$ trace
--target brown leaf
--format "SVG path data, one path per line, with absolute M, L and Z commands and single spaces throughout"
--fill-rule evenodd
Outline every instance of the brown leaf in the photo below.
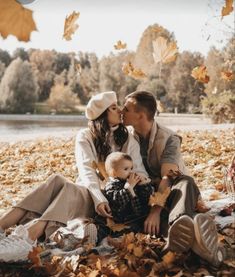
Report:
M 168 63 L 173 61 L 176 59 L 176 55 L 178 52 L 177 46 L 175 42 L 171 42 L 167 44 L 167 40 L 166 39 L 162 37 L 158 37 L 154 42 L 153 40 L 153 53 L 154 61 L 157 63 L 161 62 L 162 63 Z
M 30 259 L 33 264 L 33 266 L 38 267 L 42 266 L 42 264 L 41 259 L 39 254 L 43 251 L 42 247 L 33 247 L 33 250 L 29 252 L 28 257 Z
M 164 255 L 162 259 L 163 259 L 163 263 L 164 262 L 167 264 L 171 264 L 175 261 L 176 257 L 174 253 L 170 251 Z
M 118 50 L 125 49 L 127 46 L 127 44 L 122 42 L 120 39 L 118 42 L 117 40 L 117 42 L 114 46 L 115 49 Z
M 210 209 L 210 208 L 206 206 L 205 202 L 201 199 L 197 201 L 196 207 L 196 211 L 199 213 L 205 213 L 209 211 Z
M 233 0 L 225 0 L 225 6 L 222 7 L 221 14 L 222 18 L 225 16 L 229 15 L 233 10 Z
M 117 232 L 121 231 L 125 229 L 129 229 L 130 227 L 130 226 L 123 224 L 116 224 L 112 219 L 108 218 L 107 217 L 107 222 L 106 226 L 110 228 L 113 232 Z
M 76 14 L 75 10 L 72 14 L 66 17 L 64 25 L 64 30 L 63 39 L 64 37 L 67 41 L 72 39 L 71 37 L 75 32 L 78 29 L 79 25 L 74 23 L 77 22 L 75 21 L 79 18 L 80 14 L 78 11 Z
M 210 202 L 211 201 L 220 199 L 220 193 L 217 191 L 215 191 L 211 193 L 209 197 Z
M 82 68 L 80 64 L 78 62 L 76 65 L 75 63 L 75 68 L 76 72 L 80 75 L 82 71 Z
M 222 71 L 221 73 L 221 77 L 223 80 L 230 81 L 234 80 L 234 75 L 232 71 Z
M 1 36 L 5 39 L 10 35 L 16 36 L 18 40 L 28 42 L 30 39 L 31 32 L 37 30 L 36 25 L 33 19 L 32 15 L 32 11 L 26 8 L 16 1 L 14 0 L 0 0 L 0 32 Z
M 191 76 L 198 81 L 204 83 L 208 83 L 210 79 L 210 78 L 207 74 L 207 70 L 206 66 L 203 65 L 195 67 L 192 71 Z

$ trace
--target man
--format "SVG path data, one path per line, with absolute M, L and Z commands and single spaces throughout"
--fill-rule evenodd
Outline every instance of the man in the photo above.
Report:
M 180 151 L 181 137 L 170 130 L 158 124 L 154 117 L 157 110 L 155 97 L 150 93 L 143 91 L 137 91 L 127 95 L 123 110 L 123 121 L 125 125 L 131 125 L 131 130 L 139 143 L 143 162 L 151 178 L 158 186 L 159 195 L 166 201 L 161 201 L 161 205 L 156 205 L 152 207 L 151 211 L 144 224 L 145 232 L 153 235 L 157 235 L 161 232 L 167 239 L 166 250 L 178 252 L 183 252 L 192 248 L 198 255 L 214 265 L 218 265 L 223 259 L 223 253 L 218 244 L 218 239 L 215 224 L 209 215 L 195 213 L 196 206 L 200 192 L 192 177 L 188 176 Z M 166 190 L 170 191 L 168 195 Z

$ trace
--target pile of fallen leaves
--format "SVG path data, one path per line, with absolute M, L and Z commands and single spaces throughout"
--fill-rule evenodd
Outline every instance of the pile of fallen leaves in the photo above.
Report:
M 45 258 L 40 257 L 41 248 L 36 249 L 33 255 L 31 264 L 5 264 L 0 267 L 0 276 L 87 276 L 91 277 L 106 276 L 119 276 L 123 277 L 152 276 L 235 276 L 235 263 L 231 260 L 224 262 L 219 269 L 211 268 L 203 264 L 197 256 L 190 252 L 186 255 L 176 255 L 172 252 L 164 256 L 161 251 L 164 246 L 164 241 L 160 239 L 154 239 L 145 234 L 125 234 L 121 239 L 109 239 L 109 243 L 114 247 L 114 252 L 104 255 L 92 254 L 89 248 L 82 254 L 68 257 L 52 255 Z M 0 215 L 21 199 L 33 189 L 46 180 L 52 173 L 60 173 L 75 182 L 77 173 L 74 154 L 75 138 L 62 139 L 51 138 L 13 143 L 0 143 Z M 211 189 L 212 192 L 208 200 L 219 199 L 221 191 L 226 194 L 226 188 L 224 180 L 224 172 L 230 163 L 234 152 L 234 130 L 196 131 L 189 131 L 179 133 L 183 137 L 182 152 L 187 165 L 201 190 Z M 220 229 L 220 240 L 227 246 L 233 246 L 235 223 Z

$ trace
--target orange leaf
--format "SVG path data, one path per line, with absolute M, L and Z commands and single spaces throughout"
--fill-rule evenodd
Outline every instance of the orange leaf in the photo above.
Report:
M 196 205 L 196 211 L 199 213 L 205 213 L 209 211 L 210 209 L 210 208 L 206 206 L 205 202 L 202 200 L 198 200 L 197 204 Z
M 229 15 L 233 10 L 233 0 L 227 0 L 224 2 L 226 2 L 221 11 L 221 14 L 222 18 L 225 16 Z
M 67 40 L 72 40 L 71 35 L 74 34 L 77 29 L 78 29 L 79 25 L 74 23 L 77 21 L 76 20 L 79 18 L 80 14 L 78 11 L 76 14 L 75 10 L 72 14 L 66 17 L 64 25 L 64 31 L 63 38 L 65 38 Z
M 112 219 L 108 218 L 107 217 L 107 222 L 106 226 L 110 228 L 113 232 L 118 232 L 123 230 L 126 229 L 130 228 L 130 226 L 123 224 L 116 224 Z
M 232 71 L 222 71 L 221 74 L 221 78 L 224 80 L 228 81 L 232 81 L 234 79 L 234 75 Z
M 153 40 L 153 56 L 156 63 L 160 62 L 164 63 L 168 63 L 173 61 L 176 59 L 176 55 L 178 52 L 177 46 L 175 42 L 171 42 L 167 44 L 167 40 L 166 39 L 162 37 L 158 37 L 154 42 Z
M 153 206 L 157 205 L 163 207 L 165 206 L 165 204 L 166 200 L 169 195 L 171 190 L 170 187 L 166 187 L 163 192 L 158 192 L 160 191 L 155 192 L 154 194 L 150 196 L 148 205 Z
M 127 44 L 122 42 L 120 39 L 118 42 L 117 40 L 117 42 L 114 46 L 115 49 L 118 50 L 125 49 L 127 46 Z
M 29 252 L 28 257 L 30 259 L 34 266 L 38 267 L 42 266 L 42 264 L 41 259 L 39 254 L 43 251 L 42 247 L 33 247 L 33 250 Z
M 218 191 L 214 191 L 216 192 L 211 193 L 209 197 L 210 202 L 211 201 L 220 199 L 220 193 Z
M 10 35 L 16 36 L 18 40 L 28 42 L 30 39 L 30 35 L 32 31 L 36 31 L 37 30 L 36 25 L 33 19 L 32 15 L 32 11 L 28 9 L 23 7 L 21 4 L 14 0 L 0 0 L 0 32 L 1 36 L 5 39 Z
M 169 265 L 170 264 L 172 264 L 175 260 L 176 257 L 174 253 L 170 251 L 168 252 L 166 252 L 168 253 L 164 255 L 162 259 L 164 260 L 162 261 Z
M 206 66 L 203 65 L 195 67 L 192 71 L 191 76 L 198 81 L 204 83 L 208 83 L 210 79 L 210 78 L 207 74 L 207 70 Z
M 135 79 L 139 79 L 147 77 L 146 76 L 146 74 L 140 69 L 135 69 L 131 62 L 127 62 L 129 63 L 124 64 L 122 68 L 122 70 L 124 74 L 129 76 Z

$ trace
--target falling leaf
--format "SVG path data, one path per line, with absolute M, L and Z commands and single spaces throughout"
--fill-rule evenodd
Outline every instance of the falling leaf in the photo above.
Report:
M 78 11 L 76 14 L 75 10 L 72 14 L 66 17 L 64 25 L 64 30 L 63 39 L 64 37 L 67 41 L 72 39 L 71 37 L 72 33 L 73 35 L 78 28 L 80 26 L 77 24 L 75 24 L 76 20 L 79 18 L 80 14 Z
M 166 202 L 167 198 L 169 195 L 171 191 L 170 187 L 166 187 L 163 192 L 158 192 L 160 191 L 155 192 L 154 194 L 150 196 L 149 201 L 148 205 L 153 206 L 157 205 L 161 207 L 164 207 Z
M 32 15 L 32 11 L 22 6 L 21 4 L 14 0 L 0 0 L 0 32 L 1 36 L 5 39 L 10 35 L 16 36 L 18 40 L 28 42 L 30 39 L 30 35 L 32 31 L 36 31 L 37 30 L 36 25 L 33 19 Z
M 107 217 L 107 222 L 106 226 L 107 226 L 114 232 L 119 232 L 125 229 L 129 229 L 130 227 L 130 226 L 123 224 L 116 224 L 112 219 L 108 218 Z
M 206 66 L 203 65 L 195 67 L 192 71 L 191 76 L 198 81 L 204 83 L 208 83 L 210 79 L 210 78 L 207 74 L 207 70 Z
M 221 78 L 224 80 L 228 81 L 232 81 L 234 79 L 234 75 L 232 71 L 222 71 L 221 74 Z
M 117 40 L 117 42 L 114 46 L 115 49 L 118 50 L 125 49 L 127 46 L 127 44 L 122 42 L 120 39 L 118 42 Z
M 42 266 L 41 257 L 40 259 L 40 254 L 43 250 L 42 247 L 33 247 L 33 250 L 29 252 L 28 257 L 31 261 L 33 264 L 33 266 L 38 267 Z
M 176 55 L 178 52 L 177 46 L 175 42 L 171 42 L 167 44 L 167 40 L 166 39 L 162 37 L 158 37 L 154 42 L 153 40 L 153 53 L 154 61 L 157 63 L 161 62 L 162 63 L 168 63 L 176 60 Z
M 222 7 L 221 14 L 222 18 L 225 16 L 229 15 L 233 10 L 233 0 L 225 0 L 225 6 Z
M 135 69 L 131 62 L 130 62 L 123 64 L 122 70 L 124 74 L 129 76 L 135 79 L 141 79 L 146 77 L 146 74 L 140 69 Z

